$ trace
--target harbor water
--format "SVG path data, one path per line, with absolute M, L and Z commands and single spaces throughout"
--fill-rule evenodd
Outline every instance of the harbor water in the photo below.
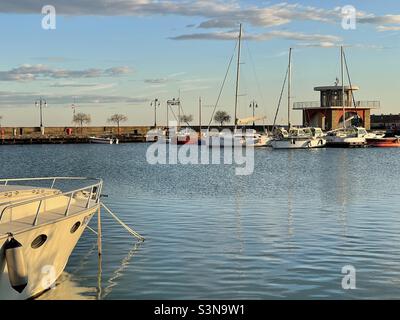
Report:
M 74 251 L 63 275 L 57 282 L 57 286 L 39 298 L 51 299 L 311 299 L 400 298 L 400 187 L 398 178 L 400 173 L 400 149 L 349 149 L 283 150 L 256 149 L 254 174 L 247 176 L 235 176 L 235 165 L 149 165 L 145 156 L 148 144 L 122 144 L 118 145 L 45 145 L 1 146 L 1 177 L 80 176 L 100 177 L 104 179 L 103 201 L 125 222 L 145 237 L 146 241 L 140 245 L 119 225 L 103 212 L 103 259 L 98 261 L 96 235 L 86 230 Z M 343 274 L 341 269 L 347 265 L 355 268 L 356 289 L 347 290 L 342 287 Z M 90 224 L 96 229 L 95 218 Z

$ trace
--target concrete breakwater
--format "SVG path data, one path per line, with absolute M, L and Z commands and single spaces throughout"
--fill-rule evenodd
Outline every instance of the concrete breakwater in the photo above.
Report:
M 56 144 L 89 143 L 89 136 L 95 136 L 99 137 L 106 136 L 111 136 L 118 137 L 121 143 L 145 142 L 145 133 L 151 128 L 144 126 L 122 126 L 118 129 L 117 127 L 85 127 L 81 128 L 77 127 L 45 127 L 43 135 L 40 127 L 4 127 L 0 128 L 0 144 Z

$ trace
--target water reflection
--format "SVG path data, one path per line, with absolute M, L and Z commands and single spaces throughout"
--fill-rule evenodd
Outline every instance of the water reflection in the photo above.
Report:
M 138 251 L 141 244 L 141 243 L 137 242 L 139 243 L 135 243 L 131 250 L 128 253 L 121 261 L 121 262 L 118 268 L 114 270 L 114 271 L 111 276 L 108 280 L 108 284 L 104 289 L 103 294 L 98 297 L 101 299 L 105 299 L 108 295 L 112 293 L 114 287 L 118 285 L 118 281 L 117 280 L 124 275 L 124 271 L 130 264 L 131 260 L 135 255 Z M 97 290 L 101 293 L 102 292 L 101 285 L 101 274 L 99 271 L 99 276 L 98 280 L 99 286 L 99 290 Z M 101 267 L 98 269 L 101 270 Z M 99 264 L 101 265 L 100 261 Z
M 64 272 L 56 281 L 55 287 L 43 293 L 43 294 L 36 298 L 38 300 L 92 300 L 96 299 L 96 288 L 92 287 L 84 287 L 74 280 L 72 275 L 66 272 Z

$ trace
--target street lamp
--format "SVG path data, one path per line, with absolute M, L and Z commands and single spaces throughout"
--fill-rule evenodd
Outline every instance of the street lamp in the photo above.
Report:
M 47 101 L 41 97 L 40 98 L 40 99 L 36 101 L 35 102 L 35 106 L 40 108 L 40 128 L 42 136 L 44 134 L 43 117 L 43 111 L 42 106 L 47 107 Z
M 255 109 L 258 108 L 258 105 L 254 99 L 252 102 L 251 102 L 249 107 L 253 109 L 252 111 L 253 113 L 253 130 L 255 127 Z
M 151 106 L 154 106 L 154 127 L 157 128 L 157 107 L 161 106 L 160 105 L 159 99 L 157 97 L 155 100 L 151 102 Z
M 167 113 L 171 106 L 178 106 L 178 129 L 180 126 L 180 114 L 181 110 L 180 105 L 180 99 L 178 98 L 174 98 L 171 100 L 167 100 Z M 168 113 L 167 114 L 168 116 Z M 168 123 L 168 120 L 167 121 Z

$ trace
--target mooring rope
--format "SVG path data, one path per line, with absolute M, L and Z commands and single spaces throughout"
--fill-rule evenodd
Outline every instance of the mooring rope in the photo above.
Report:
M 105 204 L 101 202 L 101 206 L 120 224 L 122 226 L 132 235 L 139 240 L 139 241 L 144 242 L 145 238 L 135 231 L 128 226 L 113 213 Z

